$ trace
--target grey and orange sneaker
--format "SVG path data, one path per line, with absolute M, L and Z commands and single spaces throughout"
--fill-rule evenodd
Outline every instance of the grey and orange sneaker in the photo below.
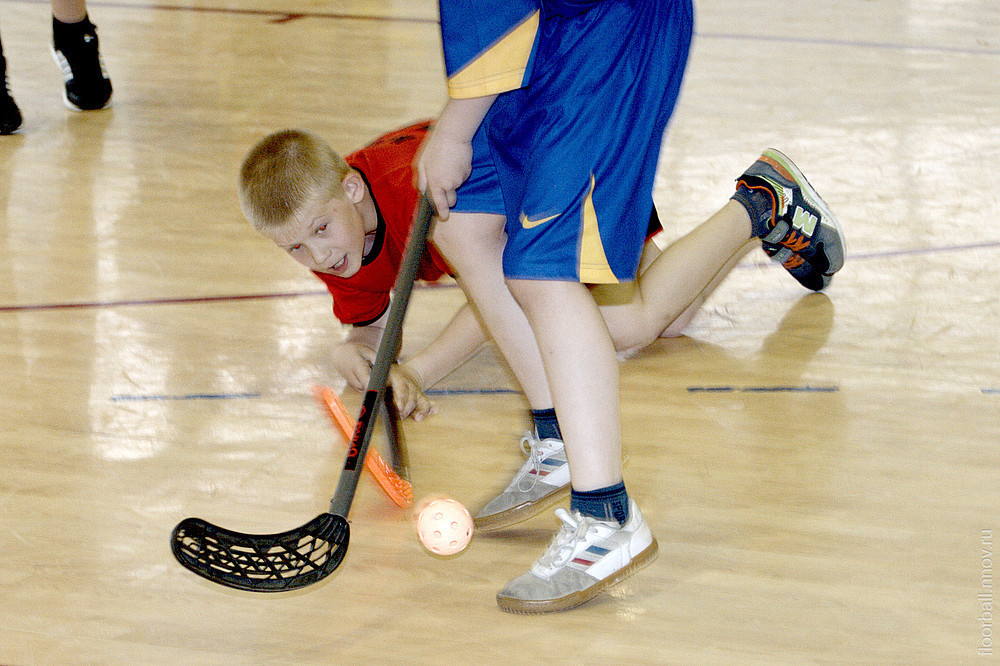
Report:
M 799 282 L 810 289 L 819 290 L 828 285 L 832 277 L 843 265 L 846 252 L 841 229 L 836 217 L 798 168 L 789 158 L 777 150 L 768 148 L 738 180 L 736 198 L 751 211 L 757 211 L 757 219 L 751 214 L 754 235 L 761 238 L 765 252 L 788 269 Z
M 769 243 L 762 243 L 762 250 L 774 261 L 780 264 L 803 286 L 814 291 L 821 291 L 827 287 L 832 280 L 832 275 L 825 274 L 813 268 L 813 266 L 800 255 L 781 245 L 773 245 Z

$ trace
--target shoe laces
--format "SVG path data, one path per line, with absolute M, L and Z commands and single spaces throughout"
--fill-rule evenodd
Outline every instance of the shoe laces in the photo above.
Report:
M 596 533 L 597 519 L 585 516 L 576 511 L 570 512 L 562 508 L 557 508 L 555 514 L 562 522 L 561 528 L 546 551 L 537 562 L 538 567 L 549 570 L 562 568 L 573 558 L 578 543 L 586 538 L 587 534 L 592 530 Z
M 553 447 L 549 442 L 556 441 L 548 439 L 542 440 L 536 437 L 532 431 L 526 431 L 520 442 L 520 447 L 523 454 L 527 456 L 530 465 L 523 474 L 519 474 L 516 480 L 517 491 L 528 492 L 532 490 L 538 481 L 540 465 Z M 527 485 L 524 484 L 527 479 Z
M 794 229 L 793 228 L 785 239 L 781 241 L 781 244 L 795 252 L 799 252 L 808 248 L 810 244 L 810 238 Z

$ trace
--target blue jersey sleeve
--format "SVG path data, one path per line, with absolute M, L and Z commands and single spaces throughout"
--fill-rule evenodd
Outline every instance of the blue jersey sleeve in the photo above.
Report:
M 530 78 L 531 68 L 538 42 L 539 8 L 535 0 L 440 0 L 441 29 L 450 97 L 458 99 L 478 97 L 505 92 L 524 86 Z

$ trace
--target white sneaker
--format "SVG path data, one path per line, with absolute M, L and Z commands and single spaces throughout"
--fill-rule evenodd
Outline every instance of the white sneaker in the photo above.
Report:
M 484 506 L 475 517 L 475 528 L 480 531 L 489 531 L 503 528 L 528 519 L 555 504 L 570 493 L 570 471 L 563 442 L 558 439 L 538 439 L 532 431 L 525 433 L 521 441 L 522 450 L 528 458 L 502 493 Z
M 658 546 L 635 502 L 630 500 L 630 517 L 624 526 L 560 509 L 556 509 L 556 514 L 563 524 L 548 549 L 528 572 L 510 582 L 497 596 L 497 603 L 501 610 L 516 613 L 541 613 L 567 610 L 583 604 L 611 586 L 623 580 L 656 558 Z

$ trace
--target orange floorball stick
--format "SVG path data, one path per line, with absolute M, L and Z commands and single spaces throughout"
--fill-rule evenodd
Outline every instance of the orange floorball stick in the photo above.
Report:
M 365 468 L 394 503 L 401 508 L 407 508 L 411 506 L 413 501 L 413 492 L 411 483 L 399 476 L 385 461 L 374 448 L 369 448 L 364 463 Z M 345 442 L 349 444 L 352 438 L 357 424 L 351 417 L 346 408 L 333 390 L 324 386 L 316 386 L 314 390 L 315 396 L 324 407 L 333 422 L 344 436 Z

